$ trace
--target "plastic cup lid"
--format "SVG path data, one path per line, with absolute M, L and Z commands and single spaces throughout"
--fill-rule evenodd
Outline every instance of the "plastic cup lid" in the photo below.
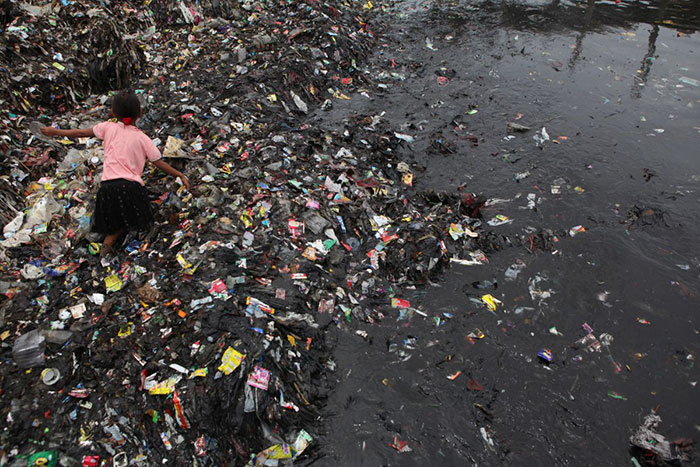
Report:
M 129 462 L 128 461 L 127 453 L 123 451 L 115 455 L 113 459 L 113 467 L 127 467 Z
M 47 385 L 52 385 L 56 383 L 60 379 L 61 375 L 59 370 L 55 368 L 47 368 L 42 371 L 41 376 L 43 383 Z

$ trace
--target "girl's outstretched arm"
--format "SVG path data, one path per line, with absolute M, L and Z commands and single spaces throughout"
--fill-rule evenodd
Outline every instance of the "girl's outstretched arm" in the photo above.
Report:
M 161 159 L 152 162 L 156 167 L 170 175 L 171 175 L 180 179 L 182 183 L 189 192 L 190 188 L 189 182 L 186 176 Z
M 63 130 L 58 129 L 49 126 L 41 128 L 42 135 L 51 136 L 61 136 L 71 138 L 93 137 L 95 136 L 92 128 L 77 129 Z

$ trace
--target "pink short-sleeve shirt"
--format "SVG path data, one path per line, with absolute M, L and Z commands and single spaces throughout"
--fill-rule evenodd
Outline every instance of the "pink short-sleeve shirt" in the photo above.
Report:
M 93 132 L 96 137 L 103 140 L 105 154 L 101 181 L 106 181 L 120 178 L 144 184 L 141 178 L 146 160 L 155 161 L 161 159 L 161 153 L 150 138 L 133 125 L 125 125 L 121 122 L 104 122 L 93 126 Z

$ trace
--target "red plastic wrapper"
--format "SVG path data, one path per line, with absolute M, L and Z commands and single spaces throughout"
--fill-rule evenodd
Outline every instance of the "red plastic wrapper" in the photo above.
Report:
M 407 300 L 402 299 L 398 298 L 392 298 L 391 300 L 391 304 L 392 308 L 410 308 L 410 302 Z
M 186 430 L 190 428 L 189 424 L 187 420 L 184 415 L 181 402 L 178 395 L 177 391 L 173 391 L 173 402 L 175 409 L 175 413 L 177 421 L 181 428 Z
M 411 452 L 412 448 L 409 447 L 407 442 L 399 439 L 398 436 L 395 436 L 393 442 L 388 445 L 401 453 L 406 452 Z
M 89 397 L 90 393 L 90 389 L 79 389 L 75 388 L 68 392 L 68 395 L 77 398 L 85 398 Z
M 196 439 L 194 443 L 195 453 L 196 457 L 202 457 L 206 456 L 207 452 L 206 451 L 206 442 L 204 438 L 204 435 L 202 435 Z

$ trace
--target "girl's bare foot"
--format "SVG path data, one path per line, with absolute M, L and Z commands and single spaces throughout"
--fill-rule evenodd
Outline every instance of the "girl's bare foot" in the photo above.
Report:
M 104 239 L 103 244 L 100 250 L 100 256 L 103 257 L 109 255 L 112 251 L 114 245 L 119 237 L 123 233 L 123 229 L 119 231 L 112 234 L 106 235 Z

